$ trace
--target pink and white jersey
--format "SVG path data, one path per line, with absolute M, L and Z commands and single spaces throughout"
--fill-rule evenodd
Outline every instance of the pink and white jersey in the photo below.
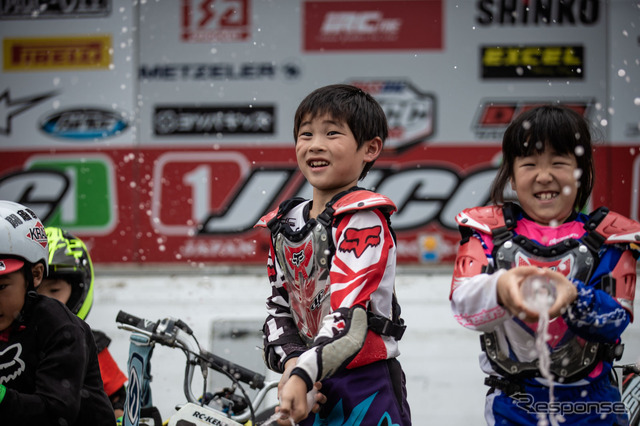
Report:
M 485 344 L 496 344 L 500 351 L 518 363 L 533 363 L 537 357 L 534 348 L 537 324 L 524 322 L 506 311 L 497 301 L 497 280 L 504 271 L 513 267 L 529 265 L 554 269 L 562 273 L 575 283 L 578 289 L 578 297 L 565 314 L 551 321 L 549 331 L 551 338 L 548 342 L 552 355 L 556 350 L 559 356 L 572 351 L 564 360 L 574 360 L 590 368 L 581 372 L 580 366 L 576 366 L 576 380 L 571 385 L 580 385 L 607 374 L 610 367 L 601 363 L 593 364 L 595 355 L 574 353 L 582 348 L 591 349 L 596 342 L 616 343 L 631 318 L 633 297 L 635 290 L 635 260 L 629 245 L 639 233 L 640 225 L 614 213 L 603 212 L 598 221 L 592 221 L 592 217 L 580 213 L 574 219 L 555 227 L 539 225 L 526 217 L 516 207 L 515 226 L 510 227 L 510 237 L 504 238 L 506 227 L 501 207 L 491 206 L 465 210 L 457 216 L 463 237 L 456 261 L 450 296 L 453 315 L 463 327 L 494 335 L 495 342 L 485 339 Z M 496 367 L 489 359 L 486 352 L 481 352 L 480 361 L 483 372 L 493 375 L 498 374 Z

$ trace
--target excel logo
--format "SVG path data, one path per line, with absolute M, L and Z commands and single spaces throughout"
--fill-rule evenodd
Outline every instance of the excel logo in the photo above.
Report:
M 30 207 L 48 226 L 55 226 L 86 234 L 101 235 L 110 233 L 117 222 L 117 203 L 113 175 L 113 167 L 110 158 L 98 154 L 91 156 L 33 156 L 27 161 L 23 170 L 0 176 L 0 199 L 11 200 Z

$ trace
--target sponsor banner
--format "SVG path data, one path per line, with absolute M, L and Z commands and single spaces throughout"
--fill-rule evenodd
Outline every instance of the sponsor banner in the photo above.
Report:
M 519 26 L 523 27 L 530 26 L 560 26 L 573 27 L 578 25 L 589 26 L 597 24 L 604 13 L 604 5 L 602 0 L 591 0 L 573 1 L 559 0 L 535 1 L 489 0 L 478 0 L 476 4 L 476 23 L 483 26 L 501 26 L 508 27 Z
M 96 263 L 129 262 L 209 264 L 264 264 L 268 247 L 267 231 L 252 228 L 263 215 L 276 208 L 283 200 L 296 196 L 310 197 L 311 189 L 297 170 L 293 146 L 247 147 L 235 149 L 210 149 L 187 147 L 171 150 L 157 148 L 134 151 L 122 148 L 105 151 L 27 152 L 4 151 L 0 169 L 0 198 L 21 202 L 36 212 L 46 225 L 58 225 L 87 240 Z M 391 218 L 398 242 L 398 260 L 399 264 L 448 263 L 455 258 L 459 237 L 454 218 L 461 209 L 488 203 L 489 189 L 500 161 L 499 146 L 462 145 L 454 147 L 438 146 L 418 147 L 396 154 L 387 153 L 380 158 L 361 186 L 371 188 L 391 198 L 399 209 Z M 640 206 L 640 150 L 627 146 L 599 146 L 596 150 L 596 180 L 592 206 L 603 205 L 637 220 Z
M 99 18 L 108 16 L 111 11 L 111 0 L 31 0 L 27 1 L 5 0 L 0 0 L 0 19 L 5 20 L 17 20 L 22 19 L 27 20 L 50 18 L 58 19 L 71 18 Z
M 423 93 L 409 82 L 400 80 L 365 79 L 348 81 L 347 83 L 357 87 L 372 95 L 384 110 L 389 126 L 389 136 L 384 145 L 385 150 L 395 150 L 406 149 L 429 138 L 434 135 L 435 112 L 435 95 L 428 93 Z
M 251 19 L 250 0 L 181 0 L 180 11 L 181 39 L 186 42 L 208 43 L 215 42 L 240 42 L 249 40 L 251 36 Z
M 359 1 L 341 1 L 305 1 L 303 6 L 304 50 L 308 52 L 387 50 L 441 50 L 443 46 L 442 0 L 386 1 L 367 2 Z
M 471 125 L 479 139 L 483 139 L 500 140 L 504 132 L 513 119 L 521 113 L 537 106 L 544 104 L 552 103 L 570 108 L 574 110 L 583 116 L 588 120 L 595 102 L 593 99 L 564 99 L 556 103 L 550 99 L 526 100 L 500 99 L 494 99 L 488 98 L 482 100 Z
M 79 141 L 99 140 L 119 135 L 122 132 L 129 126 L 129 120 L 125 113 L 94 107 L 92 108 L 86 108 L 66 109 L 61 111 L 57 111 L 48 115 L 41 119 L 39 126 L 42 131 L 46 134 L 53 137 Z
M 28 96 L 16 97 L 12 97 L 10 89 L 5 89 L 0 95 L 0 104 L 3 108 L 0 108 L 0 136 L 11 136 L 12 132 L 12 126 L 14 118 L 58 94 L 58 92 L 44 92 L 34 93 Z
M 481 75 L 483 79 L 520 79 L 535 78 L 550 79 L 555 78 L 584 80 L 584 47 L 579 45 L 573 46 L 481 46 Z
M 300 76 L 302 71 L 299 63 L 292 61 L 286 61 L 279 63 L 272 61 L 249 61 L 243 62 L 197 63 L 168 63 L 146 64 L 141 65 L 138 73 L 139 79 L 144 82 L 155 81 L 171 82 L 236 81 L 246 81 L 297 80 Z
M 41 206 L 37 208 L 46 219 L 47 223 L 65 228 L 72 228 L 84 233 L 99 234 L 109 234 L 118 222 L 117 203 L 118 199 L 114 173 L 116 171 L 110 158 L 101 154 L 86 154 L 32 155 L 25 164 L 25 171 L 38 171 L 37 175 L 26 172 L 18 179 L 13 178 L 5 181 L 0 189 L 0 198 L 21 199 Z
M 213 135 L 274 135 L 275 105 L 202 105 L 198 106 L 176 105 L 159 105 L 154 108 L 154 132 L 155 136 L 198 135 L 209 137 Z
M 12 38 L 3 38 L 3 71 L 39 71 L 62 70 L 107 70 L 112 62 L 111 53 L 112 44 L 110 35 L 101 35 L 56 37 Z
M 140 255 L 137 251 L 135 240 L 141 238 L 138 222 L 146 213 L 139 203 L 137 178 L 134 172 L 141 157 L 129 149 L 103 151 L 59 151 L 52 155 L 50 150 L 35 152 L 2 152 L 3 161 L 0 170 L 0 199 L 11 200 L 29 206 L 47 226 L 51 225 L 65 228 L 86 240 L 93 258 L 98 262 L 125 262 L 140 261 Z

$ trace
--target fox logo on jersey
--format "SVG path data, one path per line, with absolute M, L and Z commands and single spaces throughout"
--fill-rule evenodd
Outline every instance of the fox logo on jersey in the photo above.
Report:
M 4 349 L 0 354 L 0 384 L 6 383 L 18 377 L 25 369 L 24 361 L 20 358 L 22 347 L 20 343 L 14 344 Z
M 356 257 L 359 258 L 368 247 L 374 247 L 379 245 L 381 241 L 380 235 L 381 231 L 381 226 L 373 226 L 375 227 L 358 229 L 350 228 L 345 231 L 344 239 L 338 248 L 342 252 L 346 252 L 353 251 Z
M 313 246 L 310 240 L 305 243 L 305 244 L 299 247 L 285 247 L 285 254 L 288 264 L 287 266 L 294 277 L 297 279 L 301 274 L 303 279 L 309 279 L 310 267 L 313 266 L 311 262 L 313 251 Z
M 294 252 L 292 255 L 291 259 L 293 264 L 297 267 L 298 267 L 302 264 L 305 259 L 305 255 L 304 251 L 300 251 L 298 252 Z

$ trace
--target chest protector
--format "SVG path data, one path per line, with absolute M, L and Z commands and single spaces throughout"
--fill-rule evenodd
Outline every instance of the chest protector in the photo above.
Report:
M 597 209 L 584 226 L 586 233 L 579 239 L 569 238 L 551 246 L 544 246 L 522 235 L 516 235 L 513 230 L 516 226 L 519 207 L 507 202 L 493 219 L 499 219 L 490 225 L 494 246 L 492 253 L 495 265 L 487 267 L 487 272 L 491 273 L 499 269 L 508 269 L 519 266 L 537 266 L 556 270 L 571 279 L 577 279 L 587 284 L 599 262 L 598 251 L 607 238 L 596 231 L 609 212 L 606 208 Z M 579 337 L 568 329 L 562 341 L 551 353 L 550 371 L 560 382 L 569 383 L 585 378 L 601 360 L 610 361 L 621 356 L 622 346 L 587 341 Z M 540 376 L 537 359 L 532 361 L 520 361 L 506 353 L 500 346 L 497 333 L 491 332 L 481 335 L 481 345 L 494 369 L 503 376 L 515 378 L 528 378 Z M 615 292 L 610 281 L 604 278 L 599 288 L 613 295 Z M 477 228 L 487 231 L 486 224 Z M 560 316 L 552 321 L 564 321 Z
M 322 326 L 322 319 L 331 312 L 330 301 L 330 267 L 335 248 L 332 236 L 332 225 L 340 216 L 360 210 L 378 208 L 391 214 L 396 208 L 388 198 L 372 192 L 356 188 L 353 190 L 339 194 L 326 205 L 325 209 L 317 218 L 308 220 L 301 228 L 294 230 L 287 222 L 286 214 L 305 200 L 301 198 L 295 198 L 284 202 L 275 214 L 268 214 L 262 221 L 271 230 L 276 260 L 284 275 L 292 314 L 301 337 L 307 345 L 311 344 Z M 402 324 L 397 324 L 369 313 L 369 328 L 383 335 L 392 335 L 399 339 L 404 329 Z

